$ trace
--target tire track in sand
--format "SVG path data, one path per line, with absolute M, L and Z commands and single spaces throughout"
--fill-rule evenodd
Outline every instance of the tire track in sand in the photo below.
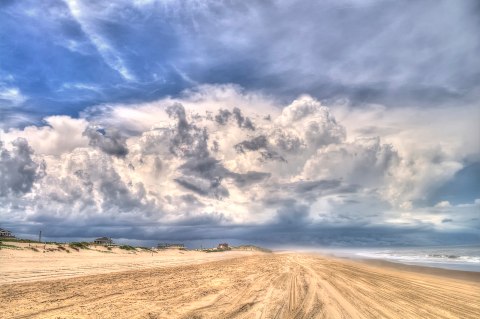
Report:
M 480 283 L 453 280 L 448 278 L 432 277 L 412 273 L 387 270 L 318 256 L 294 254 L 265 254 L 188 266 L 132 271 L 66 279 L 6 285 L 0 285 L 0 299 L 3 303 L 0 318 L 122 318 L 152 319 L 169 318 L 251 318 L 266 319 L 279 318 L 294 319 L 329 318 L 480 318 Z

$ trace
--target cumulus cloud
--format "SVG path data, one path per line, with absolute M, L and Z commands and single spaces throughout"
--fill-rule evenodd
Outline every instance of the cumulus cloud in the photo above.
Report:
M 105 129 L 101 127 L 93 125 L 86 128 L 86 129 L 83 133 L 84 136 L 88 137 L 90 146 L 97 147 L 107 154 L 112 155 L 119 157 L 125 157 L 126 154 L 128 154 L 128 149 L 126 145 L 126 138 L 116 129 Z
M 201 129 L 196 126 L 189 123 L 187 119 L 184 107 L 180 104 L 174 104 L 166 109 L 167 114 L 176 121 L 175 126 L 172 131 L 172 135 L 170 139 L 170 149 L 172 153 L 178 156 L 201 158 L 208 156 L 208 149 L 207 144 L 208 138 L 208 134 L 205 128 Z
M 163 238 L 167 234 L 179 239 L 224 238 L 267 240 L 279 243 L 290 241 L 304 244 L 351 241 L 360 237 L 365 243 L 394 244 L 408 237 L 411 243 L 417 241 L 423 232 L 425 242 L 442 241 L 443 232 L 464 232 L 471 241 L 478 226 L 473 212 L 478 205 L 466 202 L 464 207 L 444 200 L 437 205 L 427 203 L 431 183 L 446 181 L 464 166 L 463 162 L 476 156 L 479 147 L 464 151 L 461 138 L 447 141 L 441 138 L 442 128 L 430 128 L 439 134 L 437 146 L 423 145 L 413 151 L 403 145 L 414 141 L 409 139 L 421 132 L 424 122 L 403 124 L 412 114 L 397 116 L 398 125 L 390 119 L 388 111 L 380 107 L 357 109 L 344 105 L 328 107 L 313 97 L 304 95 L 285 105 L 234 86 L 208 86 L 185 92 L 181 98 L 169 98 L 138 105 L 103 105 L 87 110 L 79 120 L 66 117 L 48 117 L 45 126 L 34 126 L 2 132 L 2 140 L 15 143 L 2 145 L 2 206 L 1 218 L 7 216 L 18 225 L 48 225 L 60 236 L 62 227 L 75 227 L 81 224 L 113 236 L 127 231 L 133 239 Z M 363 123 L 352 122 L 351 116 L 363 116 Z M 51 142 L 49 147 L 41 143 L 42 138 Z M 180 230 L 196 226 L 186 234 Z M 20 137 L 33 141 L 31 149 L 25 140 Z
M 28 140 L 29 144 L 33 149 L 36 154 L 43 155 L 53 155 L 57 156 L 66 153 L 70 152 L 79 147 L 84 147 L 88 146 L 88 138 L 82 134 L 86 129 L 88 124 L 86 120 L 82 119 L 77 119 L 67 116 L 50 116 L 45 118 L 42 125 L 32 125 L 19 129 L 11 129 L 4 136 L 5 140 L 10 142 L 19 137 Z
M 28 141 L 21 138 L 19 138 L 11 143 L 11 148 L 7 149 L 0 139 L 0 196 L 16 195 L 20 196 L 31 191 L 33 185 L 42 175 L 43 168 L 43 163 L 39 164 L 32 159 L 33 149 L 28 145 Z

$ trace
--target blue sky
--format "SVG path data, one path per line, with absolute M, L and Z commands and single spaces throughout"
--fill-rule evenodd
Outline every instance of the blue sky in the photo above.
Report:
M 60 228 L 81 222 L 92 230 L 85 235 L 116 235 L 131 228 L 129 240 L 160 238 L 158 228 L 183 240 L 181 227 L 196 226 L 199 239 L 212 232 L 220 234 L 217 239 L 250 240 L 257 231 L 279 244 L 285 238 L 304 245 L 354 242 L 388 244 L 412 243 L 422 238 L 425 243 L 478 241 L 480 193 L 480 148 L 479 144 L 480 50 L 480 7 L 477 1 L 392 1 L 386 0 L 284 1 L 97 1 L 1 1 L 0 6 L 0 135 L 3 166 L 0 184 L 0 222 L 24 235 L 35 233 L 38 228 L 51 227 L 52 236 L 66 237 Z M 102 161 L 107 175 L 94 179 L 92 161 Z M 45 188 L 46 183 L 62 184 L 70 192 Z M 257 187 L 271 191 L 254 196 L 250 189 Z M 252 209 L 265 211 L 255 218 Z M 170 145 L 166 150 L 152 144 Z

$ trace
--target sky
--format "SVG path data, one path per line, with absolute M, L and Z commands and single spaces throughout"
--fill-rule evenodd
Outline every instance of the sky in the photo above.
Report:
M 40 231 L 50 240 L 90 240 L 103 235 L 129 243 L 183 242 L 192 247 L 226 241 L 236 244 L 249 243 L 272 247 L 443 245 L 480 243 L 480 9 L 479 1 L 419 0 L 415 1 L 371 0 L 302 1 L 298 0 L 220 1 L 216 0 L 16 1 L 0 1 L 0 227 L 12 230 L 17 236 L 32 238 Z

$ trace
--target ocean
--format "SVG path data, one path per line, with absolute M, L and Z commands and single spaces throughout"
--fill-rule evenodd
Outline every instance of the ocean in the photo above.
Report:
M 445 246 L 423 247 L 379 248 L 357 249 L 349 251 L 348 256 L 359 258 L 366 258 L 379 259 L 394 262 L 406 264 L 466 271 L 473 271 L 480 272 L 480 245 L 470 245 L 466 246 Z

